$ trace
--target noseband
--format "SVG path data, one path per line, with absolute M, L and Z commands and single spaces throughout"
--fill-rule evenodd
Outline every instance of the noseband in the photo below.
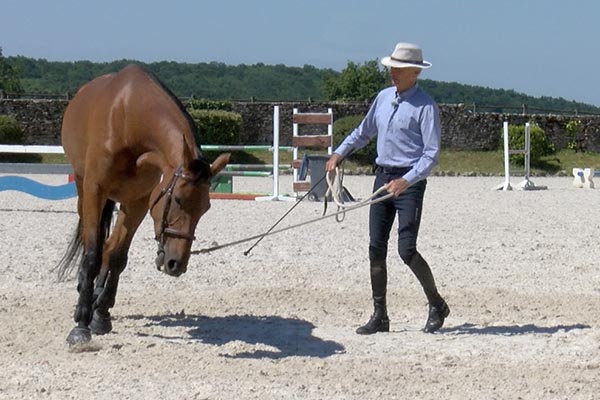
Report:
M 159 253 L 164 251 L 164 244 L 167 236 L 184 239 L 191 241 L 195 240 L 195 236 L 193 234 L 185 233 L 169 227 L 168 220 L 168 216 L 171 204 L 174 188 L 179 177 L 185 180 L 191 181 L 192 179 L 185 175 L 180 165 L 175 171 L 170 181 L 166 187 L 161 190 L 161 192 L 154 201 L 150 208 L 150 212 L 163 196 L 165 196 L 165 200 L 159 233 L 156 235 L 155 240 L 159 242 Z

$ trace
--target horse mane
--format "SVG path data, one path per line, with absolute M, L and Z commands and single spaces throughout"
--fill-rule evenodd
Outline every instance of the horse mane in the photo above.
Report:
M 192 154 L 195 154 L 197 148 L 199 155 L 200 160 L 205 158 L 201 150 L 201 147 L 199 143 L 195 143 L 195 138 L 199 136 L 196 124 L 183 104 L 175 94 L 152 72 L 144 68 L 142 68 L 151 79 L 156 84 L 166 93 L 177 106 L 179 108 L 186 120 L 192 133 L 193 142 L 191 144 L 184 135 L 184 140 L 186 144 L 190 150 Z

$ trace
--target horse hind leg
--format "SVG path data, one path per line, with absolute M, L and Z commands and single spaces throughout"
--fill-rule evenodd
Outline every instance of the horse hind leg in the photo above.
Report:
M 112 331 L 112 323 L 111 319 L 110 308 L 114 307 L 120 275 L 127 265 L 129 248 L 135 232 L 145 216 L 147 209 L 147 199 L 128 206 L 122 205 L 113 232 L 108 240 L 103 253 L 103 265 L 96 282 L 93 319 L 90 324 L 91 331 L 95 334 L 106 334 Z

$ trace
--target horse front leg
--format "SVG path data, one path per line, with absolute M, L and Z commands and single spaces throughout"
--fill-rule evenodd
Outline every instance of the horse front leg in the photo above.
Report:
M 96 284 L 94 292 L 93 311 L 92 321 L 89 326 L 93 334 L 100 335 L 106 334 L 112 331 L 112 326 L 111 315 L 109 309 L 114 307 L 119 280 L 120 273 L 125 269 L 127 262 L 127 251 L 123 252 L 114 252 L 108 257 L 109 262 L 105 269 L 100 274 L 96 280 Z
M 132 204 L 121 205 L 116 223 L 113 232 L 107 242 L 102 256 L 103 262 L 100 274 L 96 280 L 96 287 L 94 291 L 94 311 L 90 328 L 94 334 L 106 334 L 112 331 L 111 315 L 109 309 L 114 307 L 120 275 L 126 267 L 128 259 L 128 252 L 135 233 L 147 212 L 148 199 L 143 199 Z
M 74 314 L 74 319 L 77 325 L 72 329 L 67 338 L 68 344 L 72 345 L 86 343 L 91 340 L 91 333 L 88 327 L 92 319 L 93 287 L 94 280 L 98 272 L 100 264 L 100 253 L 98 247 L 97 241 L 91 240 L 84 244 L 84 251 L 82 263 L 79 269 L 78 276 L 78 283 L 77 288 L 79 295 Z
M 103 237 L 101 227 L 101 217 L 103 208 L 107 206 L 104 201 L 97 196 L 88 197 L 84 194 L 80 215 L 82 219 L 83 253 L 83 258 L 78 273 L 78 283 L 77 288 L 79 295 L 74 314 L 74 319 L 77 325 L 72 329 L 67 338 L 67 344 L 72 345 L 86 343 L 91 340 L 91 333 L 89 326 L 92 319 L 93 289 L 94 281 L 99 272 L 103 245 Z

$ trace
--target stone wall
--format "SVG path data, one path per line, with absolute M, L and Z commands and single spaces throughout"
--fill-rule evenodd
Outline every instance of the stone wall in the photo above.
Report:
M 62 115 L 68 102 L 64 100 L 14 100 L 0 99 L 0 115 L 6 115 L 14 117 L 19 123 L 24 132 L 25 140 L 25 144 L 34 145 L 60 145 L 60 132 L 62 120 Z
M 600 152 L 600 116 L 572 116 L 477 113 L 462 105 L 440 105 L 442 128 L 442 147 L 449 149 L 480 150 L 494 150 L 502 147 L 501 134 L 503 120 L 513 124 L 523 124 L 527 122 L 534 122 L 540 126 L 557 149 L 565 148 L 571 139 L 567 137 L 564 127 L 569 120 L 578 119 L 581 123 L 576 139 L 586 151 Z M 299 112 L 327 112 L 327 108 L 332 108 L 334 120 L 348 115 L 364 115 L 368 109 L 368 103 L 287 103 L 235 102 L 232 111 L 242 114 L 243 121 L 240 144 L 272 144 L 273 116 L 273 105 L 280 105 L 280 145 L 290 145 L 292 132 L 291 116 L 293 108 L 298 108 Z M 16 118 L 25 131 L 25 144 L 50 145 L 60 145 L 60 129 L 63 113 L 68 102 L 64 100 L 13 100 L 1 99 L 0 104 L 0 115 L 8 115 Z
M 280 109 L 280 145 L 289 145 L 291 142 L 293 127 L 292 121 L 293 109 L 297 108 L 298 112 L 305 113 L 307 112 L 326 113 L 330 107 L 335 119 L 351 115 L 365 115 L 368 109 L 368 104 L 362 103 L 286 103 L 252 103 L 248 102 L 244 103 L 239 102 L 234 104 L 232 111 L 236 112 L 242 115 L 242 142 L 250 144 L 272 144 L 273 120 L 273 106 L 278 105 Z M 302 126 L 301 134 L 320 133 L 326 133 L 324 127 L 312 126 Z
M 440 109 L 442 124 L 442 143 L 444 148 L 478 150 L 494 150 L 502 147 L 502 126 L 504 121 L 508 121 L 512 125 L 523 125 L 528 122 L 537 124 L 543 129 L 547 137 L 555 146 L 557 150 L 565 149 L 569 141 L 573 139 L 586 151 L 600 152 L 600 116 L 594 116 L 518 114 L 478 113 L 471 111 L 463 105 L 441 105 Z M 579 120 L 581 124 L 575 138 L 569 138 L 565 130 L 566 123 L 573 120 Z

